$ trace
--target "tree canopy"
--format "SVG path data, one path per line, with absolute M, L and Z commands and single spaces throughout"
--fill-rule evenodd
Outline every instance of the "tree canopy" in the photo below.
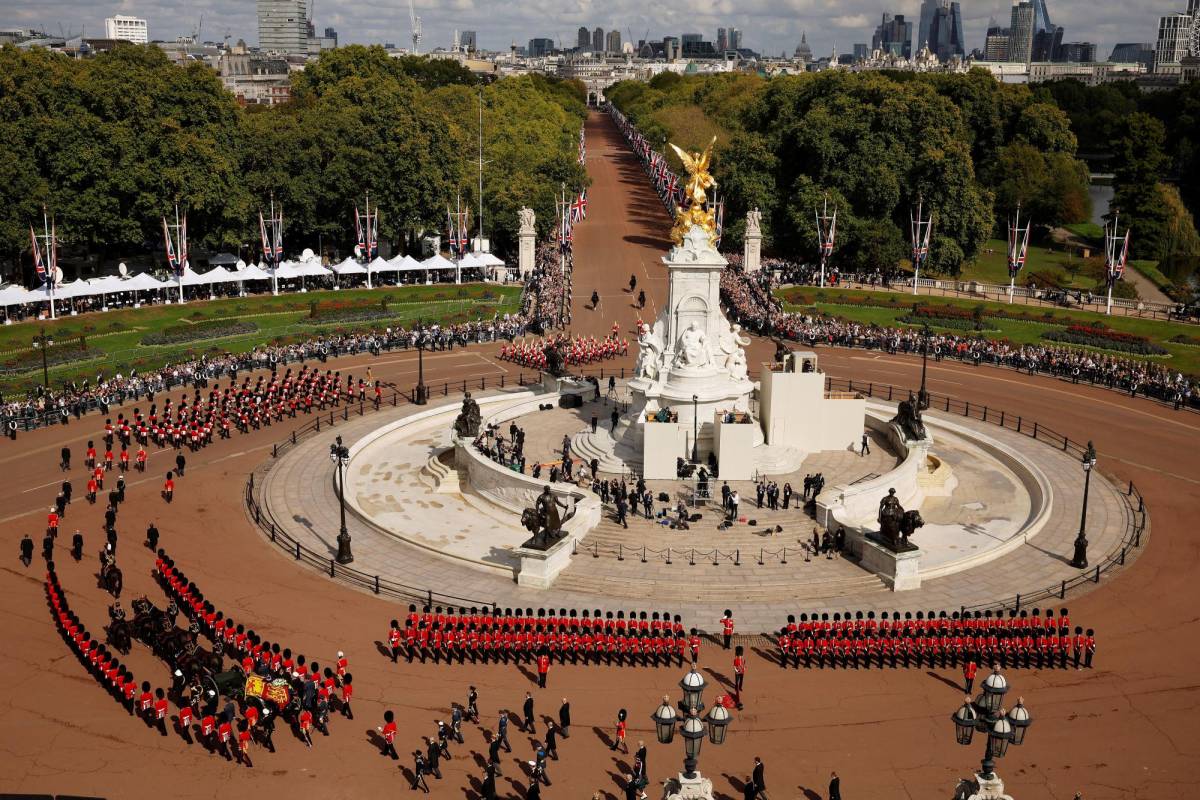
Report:
M 392 58 L 380 47 L 349 46 L 326 52 L 293 77 L 293 100 L 277 106 L 241 109 L 213 71 L 202 64 L 174 66 L 158 48 L 123 45 L 93 59 L 75 61 L 44 50 L 0 49 L 0 254 L 12 264 L 28 264 L 28 224 L 40 219 L 43 203 L 54 211 L 66 254 L 102 260 L 161 249 L 161 219 L 177 199 L 187 211 L 192 248 L 231 248 L 258 242 L 257 213 L 273 195 L 285 208 L 285 245 L 289 253 L 322 241 L 346 253 L 352 245 L 354 208 L 368 191 L 380 211 L 380 237 L 397 245 L 423 230 L 444 230 L 447 204 L 478 205 L 477 172 L 480 92 L 483 106 L 485 232 L 500 249 L 512 242 L 520 205 L 531 204 L 544 231 L 553 226 L 554 196 L 563 185 L 570 194 L 585 186 L 586 176 L 575 155 L 586 108 L 577 85 L 540 76 L 505 79 L 484 86 L 460 64 L 417 57 Z

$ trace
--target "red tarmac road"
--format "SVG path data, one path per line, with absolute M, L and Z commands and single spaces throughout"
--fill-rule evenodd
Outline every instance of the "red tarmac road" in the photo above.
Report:
M 535 690 L 530 667 L 393 665 L 379 651 L 388 621 L 404 609 L 304 570 L 267 544 L 245 518 L 239 500 L 245 476 L 298 421 L 220 442 L 192 456 L 170 507 L 157 494 L 170 452 L 152 454 L 148 477 L 133 477 L 118 523 L 126 602 L 139 593 L 166 602 L 150 578 L 152 555 L 140 545 L 145 525 L 154 520 L 162 532 L 161 545 L 224 613 L 322 663 L 345 650 L 356 687 L 354 721 L 333 717 L 331 737 L 318 737 L 311 751 L 280 727 L 275 755 L 254 751 L 254 769 L 241 768 L 173 735 L 164 738 L 125 714 L 88 676 L 56 633 L 43 595 L 40 559 L 27 569 L 16 559 L 17 541 L 28 532 L 40 543 L 44 515 L 62 477 L 55 466 L 63 443 L 74 448 L 76 497 L 62 530 L 82 529 L 88 544 L 78 565 L 59 551 L 59 574 L 70 603 L 94 632 L 105 622 L 107 599 L 95 583 L 103 511 L 82 502 L 82 453 L 87 437 L 98 439 L 103 420 L 94 418 L 0 442 L 0 525 L 6 550 L 0 573 L 0 673 L 5 677 L 0 706 L 0 792 L 70 793 L 111 797 L 363 796 L 409 792 L 404 775 L 410 754 L 475 684 L 479 690 L 484 729 L 493 729 L 499 707 L 518 708 L 526 690 L 535 692 L 538 715 L 555 713 L 561 696 L 571 698 L 575 726 L 550 768 L 546 798 L 621 797 L 619 776 L 633 760 L 606 750 L 617 708 L 630 711 L 630 743 L 653 738 L 649 716 L 663 694 L 676 695 L 680 670 L 554 666 L 547 690 Z M 1106 391 L 1008 371 L 931 363 L 930 390 L 1022 414 L 1080 441 L 1095 439 L 1103 472 L 1119 481 L 1135 480 L 1151 509 L 1152 536 L 1137 562 L 1090 593 L 1067 601 L 1073 620 L 1098 629 L 1099 651 L 1092 671 L 1010 671 L 1007 676 L 1036 719 L 1026 744 L 998 763 L 1009 793 L 1021 800 L 1049 798 L 1193 798 L 1200 775 L 1197 658 L 1200 653 L 1195 522 L 1200 506 L 1200 419 Z M 720 796 L 734 798 L 759 754 L 774 798 L 823 798 L 831 769 L 840 772 L 844 798 L 948 798 L 957 780 L 978 765 L 980 745 L 957 747 L 949 716 L 962 699 L 953 670 L 783 671 L 751 652 L 744 711 L 736 714 L 725 746 L 706 744 L 699 763 Z M 637 315 L 624 288 L 632 271 L 652 301 L 662 302 L 665 215 L 605 117 L 589 119 L 590 218 L 577 230 L 576 297 L 582 305 L 595 287 L 602 295 L 601 311 L 575 310 L 575 332 L 606 334 L 614 319 L 629 332 Z M 822 348 L 821 366 L 835 377 L 913 385 L 919 380 L 919 359 Z M 438 797 L 476 798 L 485 744 L 479 727 L 466 725 L 466 742 L 431 783 Z M 425 370 L 429 383 L 514 372 L 489 347 L 428 355 Z M 500 794 L 522 797 L 531 744 L 513 728 Z M 414 354 L 391 354 L 371 363 L 375 376 L 405 386 L 416 382 Z M 400 763 L 380 757 L 372 733 L 389 707 L 398 714 Z M 651 781 L 673 776 L 683 755 L 678 741 L 670 746 L 648 744 Z M 138 644 L 126 661 L 138 677 L 166 684 L 166 668 Z M 730 655 L 706 644 L 700 658 L 710 682 L 723 685 L 732 675 Z M 341 370 L 359 372 L 368 358 L 339 361 Z M 768 358 L 772 345 L 759 342 L 750 363 Z

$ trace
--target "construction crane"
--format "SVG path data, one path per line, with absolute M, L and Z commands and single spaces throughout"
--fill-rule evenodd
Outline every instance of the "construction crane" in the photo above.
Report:
M 419 50 L 422 37 L 421 19 L 416 15 L 415 11 L 414 0 L 409 0 L 410 14 L 410 21 L 412 32 L 413 54 L 419 54 Z

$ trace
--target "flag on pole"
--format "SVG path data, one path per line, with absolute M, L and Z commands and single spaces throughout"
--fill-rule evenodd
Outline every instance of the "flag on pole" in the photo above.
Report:
M 178 235 L 180 240 L 178 246 L 178 258 L 179 264 L 178 271 L 181 275 L 187 269 L 188 265 L 187 232 L 187 216 L 185 212 L 183 217 Z
M 723 234 L 723 225 L 724 203 L 723 199 L 716 202 L 715 218 L 716 240 L 715 245 L 719 248 Z
M 35 270 L 38 277 L 44 282 L 46 281 L 47 272 L 46 268 L 32 223 L 30 227 L 32 250 Z
M 165 215 L 162 220 L 165 243 L 166 257 L 169 268 L 173 271 L 178 272 L 178 266 L 175 249 L 172 240 L 168 223 Z
M 447 204 L 447 221 L 448 225 L 447 232 L 447 240 L 449 249 L 452 255 L 457 255 L 457 239 L 455 231 L 454 217 Z
M 1128 228 L 1124 237 L 1120 255 L 1112 261 L 1109 271 L 1109 280 L 1112 282 L 1123 279 L 1127 262 L 1130 237 L 1130 231 Z

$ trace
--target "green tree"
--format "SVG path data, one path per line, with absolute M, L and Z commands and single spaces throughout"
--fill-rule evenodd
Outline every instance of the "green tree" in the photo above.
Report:
M 1144 113 L 1135 113 L 1128 118 L 1121 137 L 1114 146 L 1117 164 L 1114 180 L 1114 195 L 1111 207 L 1120 210 L 1127 223 L 1137 231 L 1130 247 L 1135 257 L 1160 260 L 1166 255 L 1168 210 L 1159 185 L 1168 161 L 1164 152 L 1165 128 L 1160 121 Z

